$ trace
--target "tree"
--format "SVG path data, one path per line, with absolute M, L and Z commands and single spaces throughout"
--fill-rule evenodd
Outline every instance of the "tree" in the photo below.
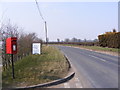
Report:
M 6 54 L 5 50 L 6 52 L 6 46 L 5 48 L 6 44 L 6 38 L 11 37 L 19 37 L 18 28 L 18 26 L 16 25 L 12 25 L 10 21 L 10 19 L 6 24 L 2 24 L 0 28 L 0 40 L 2 44 L 2 48 L 1 46 L 2 50 L 2 61 L 4 70 L 6 67 L 7 69 L 9 65 L 10 66 L 11 62 L 10 59 L 11 61 L 10 55 Z
M 98 42 L 98 39 L 94 39 L 93 42 Z
M 113 29 L 113 32 L 116 32 L 116 29 Z
M 63 41 L 65 42 L 69 42 L 71 41 L 67 38 Z
M 0 40 L 2 43 L 2 61 L 4 69 L 9 67 L 7 66 L 10 66 L 11 62 L 11 60 L 10 62 L 11 58 L 9 54 L 6 54 L 6 46 L 5 48 L 6 44 L 6 39 L 9 37 L 17 37 L 17 43 L 18 49 L 18 53 L 15 55 L 14 56 L 15 60 L 14 58 L 15 61 L 18 60 L 24 56 L 31 54 L 32 44 L 34 42 L 41 42 L 43 41 L 39 38 L 38 38 L 36 33 L 30 33 L 26 34 L 25 32 L 21 32 L 21 33 L 19 32 L 23 30 L 23 29 L 18 27 L 17 25 L 12 25 L 10 21 L 9 22 L 5 24 L 2 24 L 1 28 L 0 26 Z
M 28 34 L 22 33 L 21 32 L 20 37 L 18 41 L 19 55 L 20 56 L 22 57 L 27 55 L 30 54 L 31 54 L 32 44 L 34 42 L 42 42 L 42 40 L 38 38 L 36 33 L 30 33 Z
M 60 41 L 60 39 L 58 37 L 57 40 L 58 44 Z
M 71 42 L 77 42 L 77 37 L 76 39 L 75 37 L 71 39 Z
M 81 42 L 81 39 L 76 40 L 79 42 Z
M 85 40 L 84 38 L 84 42 L 87 42 L 86 38 Z

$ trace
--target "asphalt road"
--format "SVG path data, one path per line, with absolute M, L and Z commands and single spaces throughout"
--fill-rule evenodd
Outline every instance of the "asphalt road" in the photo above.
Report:
M 2 65 L 2 58 L 0 54 L 0 68 Z
M 76 75 L 74 79 L 76 79 L 73 81 L 79 81 L 78 86 L 78 87 L 87 88 L 118 88 L 118 58 L 117 56 L 113 56 L 99 53 L 91 51 L 81 49 L 77 48 L 62 46 L 55 46 L 58 48 L 67 56 L 70 61 L 70 64 L 71 62 L 73 68 L 76 73 Z M 69 83 L 65 83 L 64 86 L 69 87 L 74 84 L 68 85 L 67 84 Z M 71 81 L 69 81 L 72 83 L 75 83 Z

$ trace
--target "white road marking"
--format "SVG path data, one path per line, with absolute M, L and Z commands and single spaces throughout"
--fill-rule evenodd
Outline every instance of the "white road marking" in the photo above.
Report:
M 75 84 L 77 88 L 82 88 L 82 86 L 79 79 L 77 78 L 75 78 L 76 84 Z
M 70 88 L 69 84 L 68 83 L 64 83 L 64 87 L 66 88 Z
M 78 88 L 82 88 L 81 84 L 80 83 L 76 83 L 76 87 Z
M 92 55 L 88 55 L 92 57 L 100 60 L 105 62 L 107 61 L 103 59 Z
M 79 79 L 77 78 L 75 78 L 75 81 L 79 82 Z

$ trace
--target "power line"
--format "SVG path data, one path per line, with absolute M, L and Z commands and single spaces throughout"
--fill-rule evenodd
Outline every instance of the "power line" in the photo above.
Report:
M 40 17 L 44 20 L 42 21 L 45 21 L 40 10 L 37 0 L 35 0 L 37 8 L 38 8 L 39 13 Z
M 45 24 L 45 32 L 46 42 L 46 46 L 48 41 L 47 34 L 47 24 L 43 17 L 38 4 L 37 0 L 35 0 L 39 13 L 40 17 L 41 17 Z

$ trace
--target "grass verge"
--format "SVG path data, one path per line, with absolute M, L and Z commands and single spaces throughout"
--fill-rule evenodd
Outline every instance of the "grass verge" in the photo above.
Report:
M 120 49 L 114 48 L 110 48 L 97 46 L 84 46 L 80 45 L 68 44 L 63 44 L 66 46 L 70 46 L 83 48 L 88 49 L 94 50 L 97 51 L 95 50 L 100 51 L 113 52 L 114 52 L 118 53 L 120 50 Z
M 11 75 L 12 71 L 11 68 L 5 71 L 3 71 L 2 76 L 2 83 L 3 87 L 11 87 L 18 86 L 18 87 L 22 86 L 26 86 L 38 84 L 44 83 L 58 79 L 62 78 L 66 75 L 67 75 L 69 68 L 68 62 L 66 60 L 64 56 L 59 50 L 54 47 L 50 46 L 45 46 L 42 48 L 42 52 L 43 51 L 41 55 L 30 55 L 26 57 L 21 60 L 17 61 L 15 64 L 15 78 L 13 81 L 12 77 L 12 73 Z

